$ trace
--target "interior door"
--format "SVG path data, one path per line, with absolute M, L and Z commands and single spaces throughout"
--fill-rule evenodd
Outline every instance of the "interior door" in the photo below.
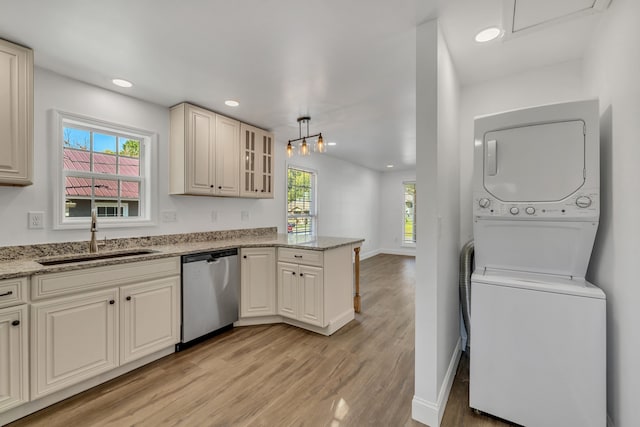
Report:
M 585 123 L 581 120 L 573 120 L 524 126 L 488 132 L 484 136 L 484 188 L 499 200 L 507 202 L 544 202 L 559 201 L 568 197 L 578 190 L 585 182 Z

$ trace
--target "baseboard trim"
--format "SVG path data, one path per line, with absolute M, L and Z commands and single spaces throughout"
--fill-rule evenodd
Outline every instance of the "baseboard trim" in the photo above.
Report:
M 394 255 L 411 256 L 415 256 L 416 252 L 415 248 L 404 248 L 388 249 L 384 249 L 384 248 L 379 250 L 379 253 L 386 254 Z
M 456 373 L 461 354 L 461 339 L 459 338 L 453 353 L 436 402 L 431 402 L 414 395 L 412 402 L 412 418 L 431 427 L 439 427 L 446 408 L 446 406 Z
M 377 255 L 381 253 L 379 249 L 377 250 L 376 250 L 365 252 L 361 252 L 360 255 L 360 260 L 363 260 Z

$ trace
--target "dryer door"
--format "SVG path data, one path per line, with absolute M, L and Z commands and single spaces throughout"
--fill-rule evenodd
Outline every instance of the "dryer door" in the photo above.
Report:
M 524 126 L 488 132 L 484 135 L 484 186 L 487 191 L 498 199 L 505 202 L 549 202 L 563 200 L 577 191 L 585 183 L 585 123 L 581 120 L 575 120 Z

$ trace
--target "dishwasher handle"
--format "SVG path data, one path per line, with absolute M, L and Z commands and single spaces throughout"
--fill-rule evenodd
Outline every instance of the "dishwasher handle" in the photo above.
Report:
M 238 254 L 238 248 L 223 250 L 219 251 L 209 252 L 194 254 L 186 255 L 182 256 L 182 263 L 184 264 L 194 262 L 205 261 L 209 263 L 213 263 L 220 258 L 226 257 L 233 256 Z

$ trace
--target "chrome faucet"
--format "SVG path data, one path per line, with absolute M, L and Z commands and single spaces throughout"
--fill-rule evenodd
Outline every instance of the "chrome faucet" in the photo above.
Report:
M 91 237 L 89 245 L 89 252 L 92 253 L 97 253 L 98 251 L 98 246 L 96 238 L 97 224 L 97 218 L 96 211 L 94 208 L 91 212 L 91 227 L 90 229 L 91 233 Z

